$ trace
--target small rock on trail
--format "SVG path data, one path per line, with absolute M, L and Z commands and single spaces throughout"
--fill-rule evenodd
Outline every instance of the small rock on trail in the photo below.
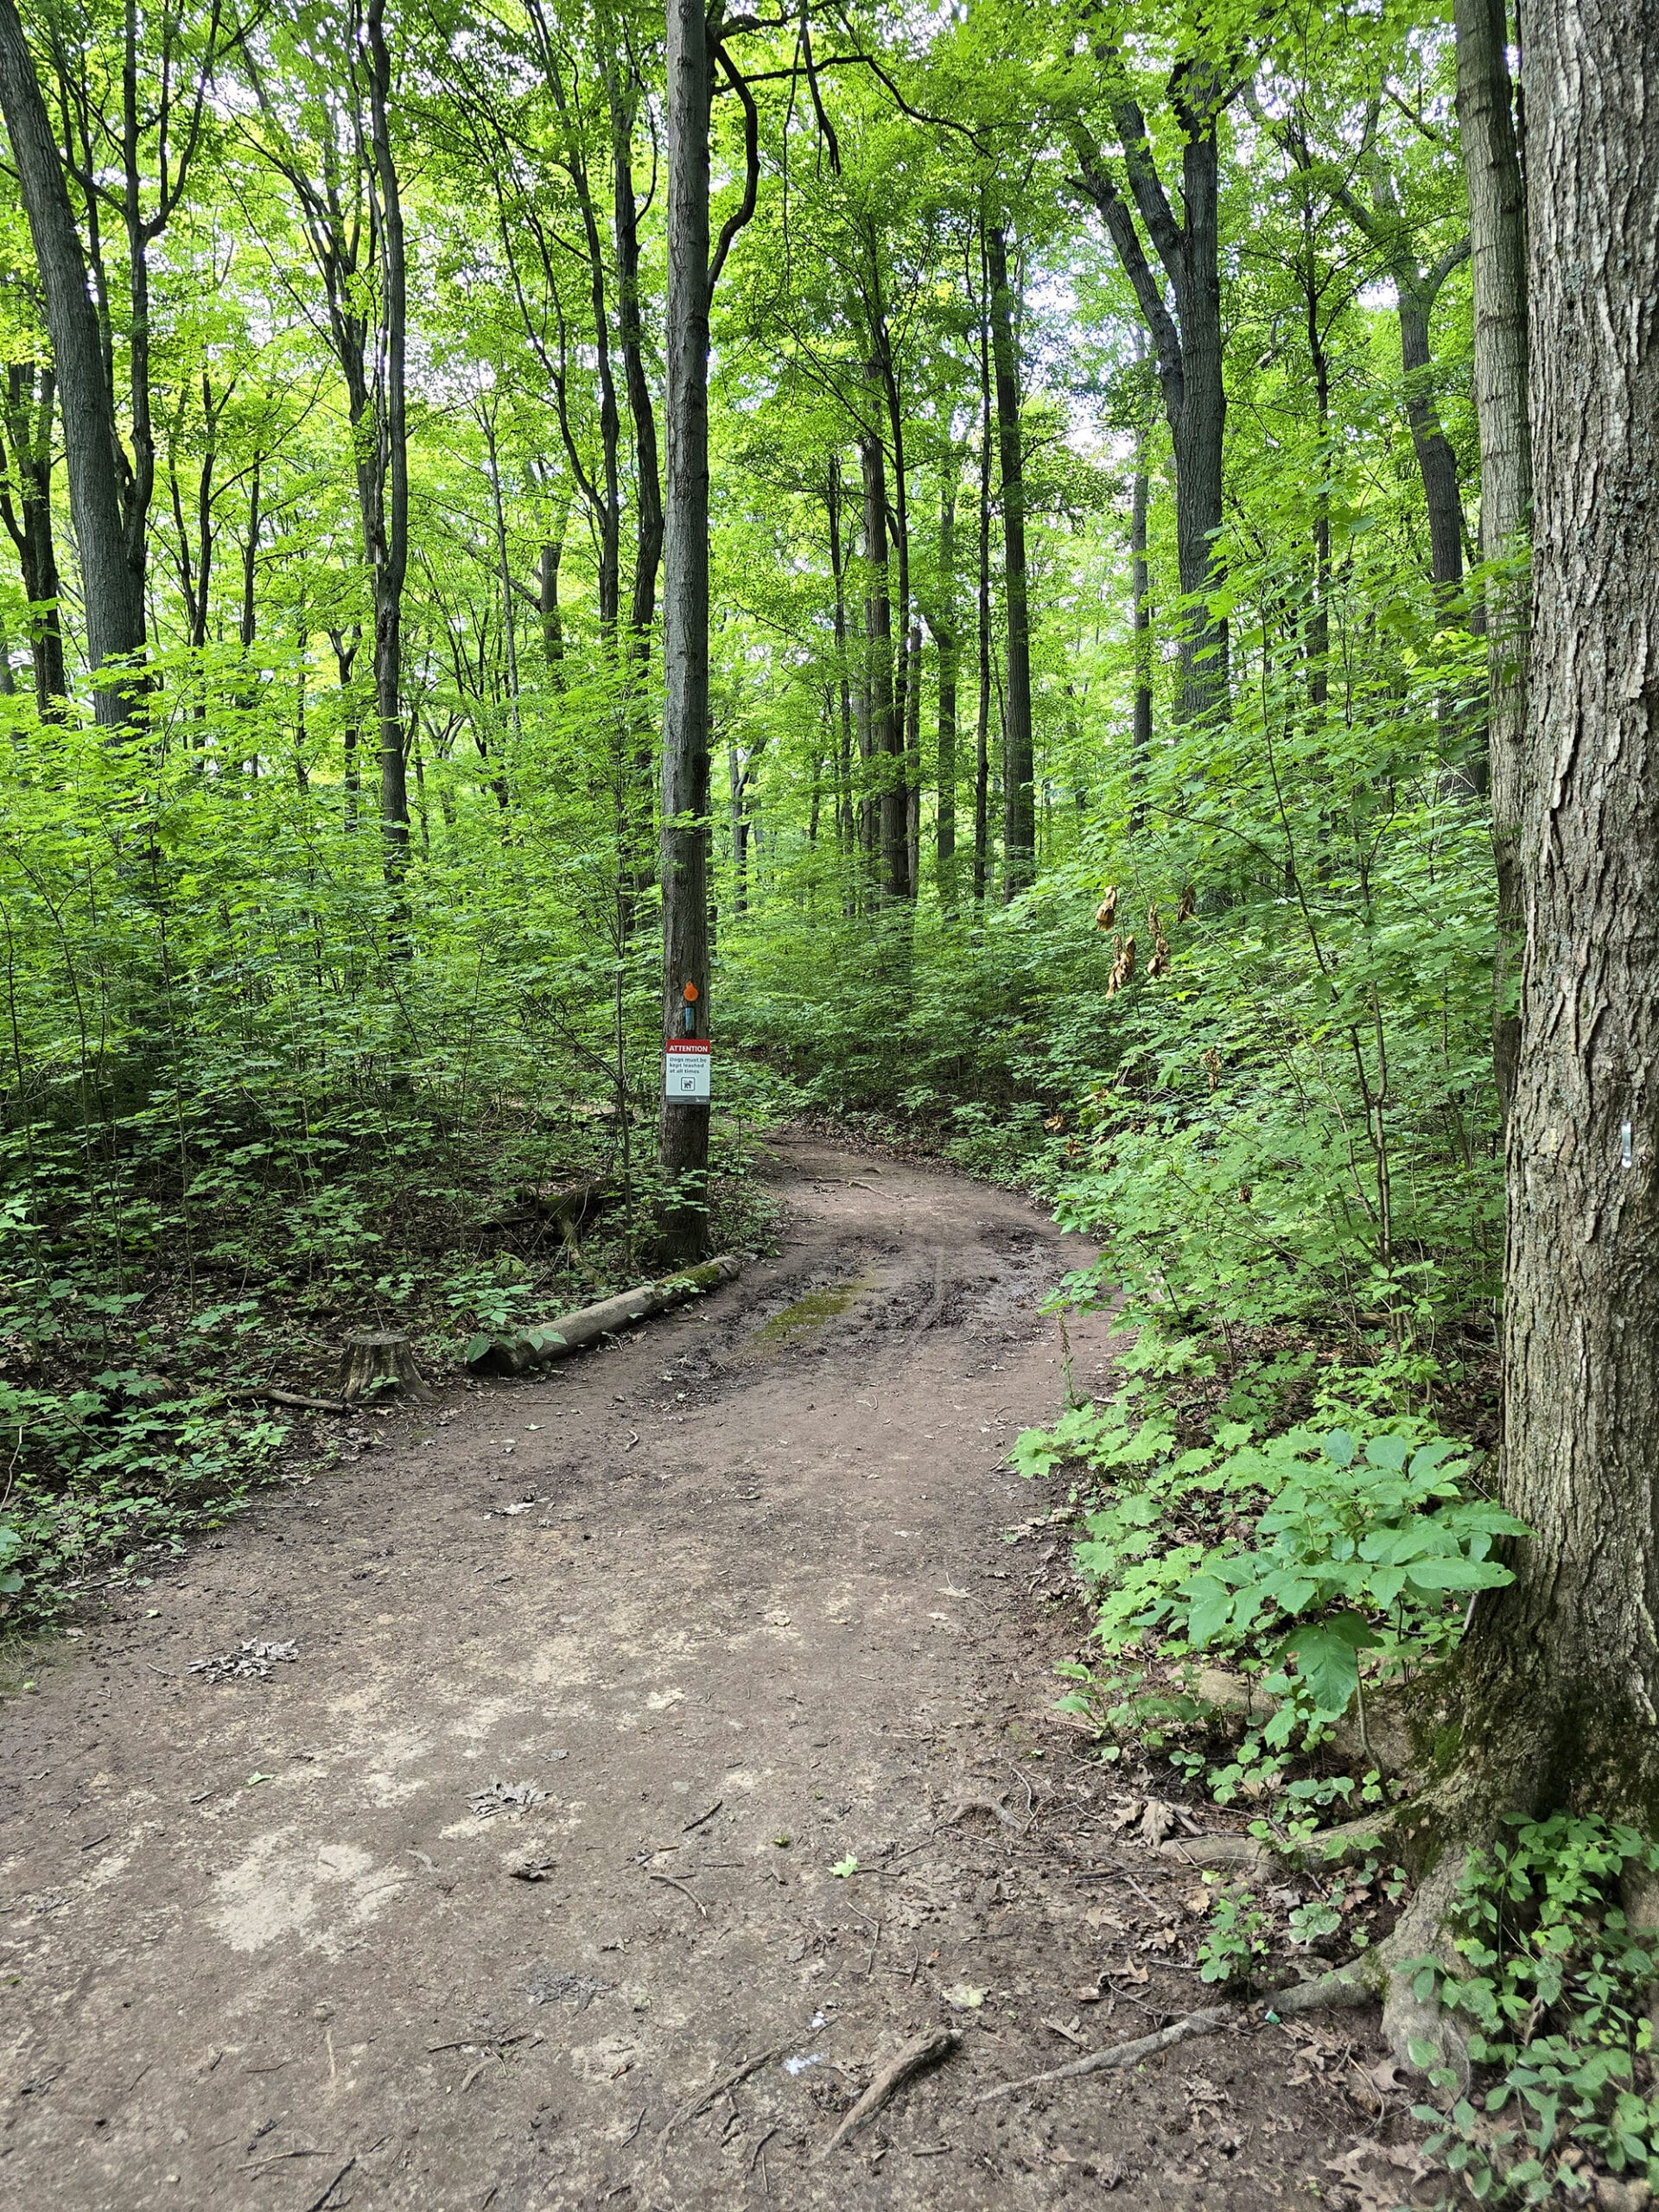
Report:
M 1128 1875 L 1104 1770 L 1054 1720 L 1052 1659 L 1076 1638 L 1059 1529 L 1003 1538 L 1041 1506 L 1001 1464 L 1019 1428 L 1052 1415 L 1061 1392 L 1058 1329 L 1039 1302 L 1082 1254 L 1023 1201 L 936 1167 L 867 1159 L 795 1134 L 774 1143 L 785 1249 L 715 1296 L 542 1377 L 469 1392 L 449 1421 L 391 1424 L 387 1452 L 266 1504 L 102 1619 L 68 1662 L 0 1712 L 0 1770 L 16 1783 L 0 1840 L 5 2052 L 0 2192 L 67 2212 L 182 2206 L 555 2212 L 602 2206 L 1046 2208 L 1062 2202 L 1268 2209 L 1298 2197 L 1352 2141 L 1357 2122 L 1299 2041 L 1265 2028 L 1172 2052 L 1160 2066 L 976 2105 L 976 2092 L 1154 2026 L 1201 2002 L 1179 1871 L 1147 1853 Z M 842 2148 L 827 2148 L 866 2088 L 914 2039 L 948 2027 L 939 2062 L 908 2076 Z M 191 1659 L 249 1641 L 299 1648 L 257 1684 L 191 1674 Z M 1109 1323 L 1071 1326 L 1078 1386 L 1109 1387 Z

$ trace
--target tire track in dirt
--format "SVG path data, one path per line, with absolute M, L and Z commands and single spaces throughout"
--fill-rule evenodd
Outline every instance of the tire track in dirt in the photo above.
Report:
M 1180 1897 L 1193 1880 L 1156 1858 L 1122 1870 L 1108 1776 L 1053 1719 L 1052 1661 L 1070 1632 L 1059 1536 L 1003 1541 L 1041 1507 L 1001 1465 L 1017 1429 L 1053 1413 L 1061 1389 L 1057 1326 L 1038 1313 L 1071 1244 L 1025 1202 L 950 1174 L 788 1135 L 774 1146 L 786 1248 L 708 1301 L 543 1377 L 469 1392 L 443 1420 L 397 1417 L 369 1460 L 264 1507 L 92 1627 L 80 1652 L 0 1713 L 3 1770 L 20 1790 L 0 1839 L 4 2059 L 0 2195 L 70 2212 L 165 2206 L 560 2212 L 601 2207 L 1039 2207 L 1067 2201 L 1255 2209 L 1300 2196 L 1357 2126 L 1330 2087 L 1351 2021 L 1310 2048 L 1271 2028 L 1215 2038 L 1143 2069 L 976 2106 L 976 2092 L 1150 2027 L 1202 2000 Z M 840 2116 L 908 2036 L 944 2023 L 963 2040 L 841 2151 L 823 2155 Z M 297 1645 L 266 1681 L 205 1681 L 188 1667 L 250 1637 Z M 1110 1338 L 1101 1319 L 1071 1328 L 1078 1386 L 1105 1386 Z M 774 2054 L 696 2112 L 684 2108 L 763 2054 Z

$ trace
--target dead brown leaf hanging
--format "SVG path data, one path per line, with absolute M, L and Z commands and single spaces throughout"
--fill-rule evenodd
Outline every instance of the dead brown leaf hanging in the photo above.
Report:
M 1114 963 L 1109 977 L 1106 995 L 1109 998 L 1133 978 L 1135 970 L 1136 955 L 1136 939 L 1132 933 L 1119 938 Z
M 1150 906 L 1147 911 L 1148 925 L 1153 947 L 1148 966 L 1148 976 L 1155 978 L 1168 972 L 1170 963 L 1170 948 L 1155 906 Z
M 1109 886 L 1106 889 L 1096 913 L 1095 923 L 1096 928 L 1103 931 L 1113 928 L 1116 919 L 1118 894 L 1116 886 Z

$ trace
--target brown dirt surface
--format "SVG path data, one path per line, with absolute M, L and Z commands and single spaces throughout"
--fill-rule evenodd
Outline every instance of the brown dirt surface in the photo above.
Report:
M 1082 1254 L 1025 1201 L 930 1166 L 872 1158 L 798 1131 L 773 1144 L 785 1249 L 714 1296 L 537 1379 L 474 1389 L 442 1412 L 391 1416 L 353 1468 L 287 1489 L 95 1619 L 67 1656 L 0 1710 L 0 2199 L 59 2212 L 247 2207 L 276 2212 L 587 2212 L 587 2207 L 1045 2207 L 1097 2198 L 1142 2207 L 1259 2208 L 1343 2195 L 1329 2168 L 1377 2125 L 1371 2025 L 1344 2015 L 1296 2032 L 1253 2021 L 1129 2070 L 976 2103 L 979 2092 L 1141 2033 L 1200 2005 L 1193 1873 L 1124 1839 L 1122 1784 L 1054 1714 L 1053 1659 L 1077 1635 L 1062 1527 L 1002 1464 L 1017 1430 L 1053 1414 L 1062 1391 L 1058 1325 L 1039 1304 Z M 961 2039 L 838 2150 L 827 2150 L 842 2115 L 901 2044 L 938 2025 Z M 260 1679 L 191 1671 L 246 1640 L 295 1646 Z M 1078 1387 L 1109 1386 L 1109 1323 L 1072 1323 Z

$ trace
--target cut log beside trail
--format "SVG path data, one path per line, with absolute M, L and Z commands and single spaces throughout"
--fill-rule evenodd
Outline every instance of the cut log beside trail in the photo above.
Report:
M 347 1338 L 341 1362 L 341 1397 L 349 1406 L 365 1398 L 396 1393 L 420 1400 L 430 1399 L 432 1394 L 416 1367 L 408 1337 L 396 1331 L 356 1331 Z
M 734 1278 L 741 1266 L 737 1258 L 724 1255 L 661 1281 L 649 1282 L 587 1307 L 536 1325 L 504 1339 L 480 1335 L 468 1348 L 467 1364 L 474 1373 L 517 1376 L 563 1358 L 610 1334 L 678 1306 Z

